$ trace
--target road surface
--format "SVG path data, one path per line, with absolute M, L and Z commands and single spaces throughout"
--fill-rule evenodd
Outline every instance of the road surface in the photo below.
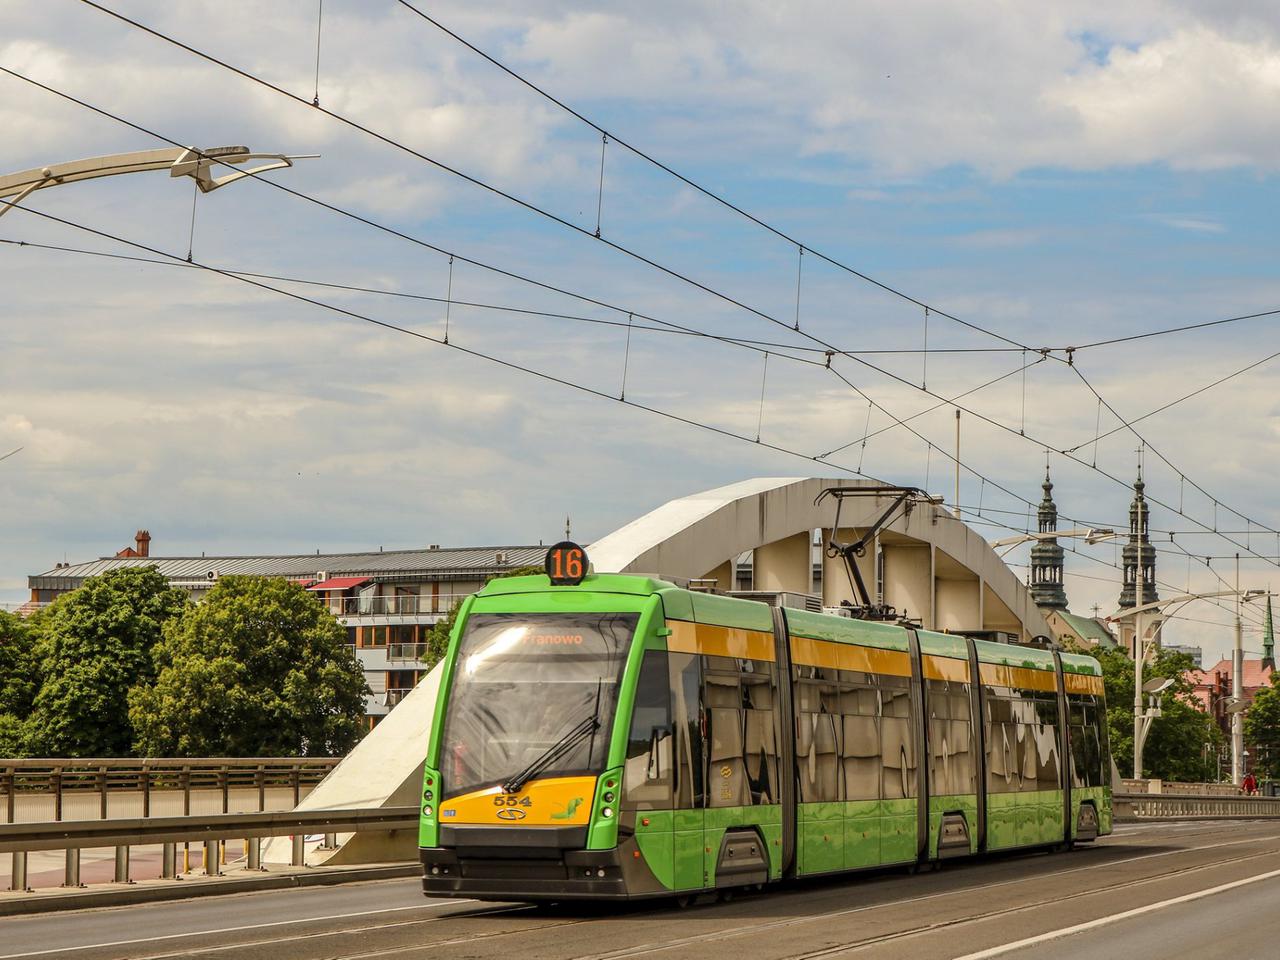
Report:
M 208 958 L 212 960 L 440 960 L 446 958 L 545 960 L 814 960 L 847 956 L 856 960 L 1032 960 L 1276 960 L 1280 946 L 1280 824 L 1263 821 L 1122 825 L 1114 836 L 1072 853 L 995 858 L 914 876 L 896 870 L 837 881 L 800 883 L 768 893 L 679 909 L 668 904 L 553 908 L 422 899 L 416 880 L 398 880 L 271 892 L 0 920 L 0 960 L 35 957 L 86 960 Z

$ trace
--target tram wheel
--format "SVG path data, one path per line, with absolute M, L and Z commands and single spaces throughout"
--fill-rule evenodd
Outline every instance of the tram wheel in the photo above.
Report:
M 697 897 L 693 894 L 688 894 L 675 897 L 675 904 L 680 909 L 690 909 L 696 902 Z

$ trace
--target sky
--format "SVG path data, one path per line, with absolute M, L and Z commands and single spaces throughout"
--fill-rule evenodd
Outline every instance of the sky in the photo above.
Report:
M 433 3 L 427 13 L 613 134 L 787 235 L 783 239 L 616 144 L 601 135 L 398 3 L 327 0 L 318 25 L 316 1 L 103 0 L 100 4 L 297 95 L 298 102 L 77 1 L 15 3 L 0 5 L 0 65 L 137 125 L 141 131 L 0 73 L 0 175 L 71 159 L 185 143 L 321 156 L 196 198 L 190 182 L 148 172 L 38 191 L 25 205 L 78 227 L 14 209 L 0 219 L 0 249 L 0 457 L 1 499 L 0 602 L 26 599 L 26 577 L 60 563 L 113 554 L 146 526 L 157 555 L 240 553 L 531 543 L 559 537 L 568 514 L 575 537 L 589 542 L 670 499 L 752 476 L 870 475 L 954 499 L 954 408 L 941 402 L 1003 377 L 963 398 L 961 496 L 967 519 L 989 540 L 1025 529 L 1048 459 L 1063 524 L 1127 526 L 1130 484 L 1143 457 L 1162 594 L 1231 589 L 1239 551 L 1241 587 L 1280 587 L 1275 475 L 1280 443 L 1277 316 L 1095 347 L 1102 340 L 1280 309 L 1274 226 L 1280 159 L 1280 12 L 1241 2 L 935 2 L 787 3 Z M 1066 590 L 1076 613 L 1113 613 L 1119 592 L 1118 544 L 1069 551 Z M 1232 643 L 1233 610 L 1202 600 L 1166 626 L 1165 641 L 1203 645 L 1210 662 Z M 195 264 L 378 289 L 372 294 L 264 280 L 343 312 L 183 265 L 189 250 Z M 1125 428 L 1135 418 L 1261 360 L 1255 368 Z M 167 260 L 159 265 L 35 247 L 39 244 Z M 1260 649 L 1260 611 L 1246 607 L 1246 648 Z M 663 322 L 737 341 L 672 334 Z M 596 395 L 533 376 L 528 369 L 590 388 Z

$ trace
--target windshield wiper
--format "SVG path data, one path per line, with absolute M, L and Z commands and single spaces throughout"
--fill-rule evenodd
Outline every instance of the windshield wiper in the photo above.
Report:
M 577 725 L 525 768 L 502 784 L 503 793 L 512 794 L 518 792 L 528 781 L 565 755 L 584 738 L 593 734 L 601 726 L 598 715 L 594 714 Z

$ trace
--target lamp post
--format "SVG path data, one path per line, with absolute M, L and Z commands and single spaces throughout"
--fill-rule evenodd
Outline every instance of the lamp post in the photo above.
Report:
M 1246 602 L 1268 594 L 1264 590 L 1232 590 L 1202 593 L 1184 593 L 1146 604 L 1142 602 L 1143 577 L 1140 569 L 1135 581 L 1136 592 L 1135 607 L 1112 614 L 1108 619 L 1112 622 L 1134 617 L 1133 652 L 1135 674 L 1134 687 L 1134 779 L 1142 778 L 1142 760 L 1143 748 L 1152 722 L 1161 715 L 1159 696 L 1173 681 L 1154 681 L 1144 686 L 1142 678 L 1143 669 L 1148 650 L 1145 634 L 1144 615 L 1173 606 L 1188 603 L 1194 600 L 1234 596 Z M 1238 784 L 1239 753 L 1233 749 L 1233 780 Z M 1239 648 L 1240 622 L 1237 616 L 1237 651 Z M 1233 718 L 1233 732 L 1240 721 Z M 1239 678 L 1239 669 L 1234 672 Z

